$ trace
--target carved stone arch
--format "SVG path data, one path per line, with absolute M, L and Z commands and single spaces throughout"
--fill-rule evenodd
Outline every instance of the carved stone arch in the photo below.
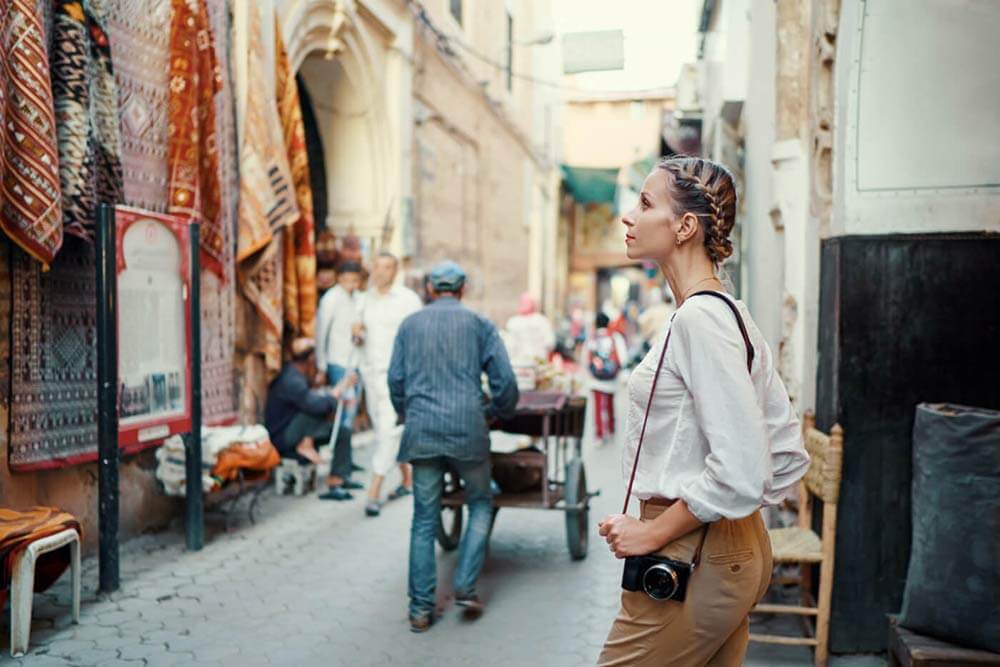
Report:
M 370 156 L 373 215 L 383 216 L 393 205 L 394 195 L 389 192 L 384 175 L 394 168 L 390 152 L 391 142 L 388 112 L 384 103 L 385 73 L 376 54 L 377 50 L 386 48 L 388 43 L 380 45 L 378 31 L 388 34 L 389 30 L 380 24 L 374 29 L 370 22 L 376 20 L 368 13 L 362 18 L 355 0 L 292 0 L 280 4 L 281 28 L 292 67 L 297 73 L 309 57 L 321 54 L 326 60 L 334 60 L 342 69 L 354 94 L 361 98 L 363 106 L 370 111 L 365 117 L 364 133 L 371 148 Z M 333 165 L 336 156 L 327 154 L 325 159 L 329 171 Z M 310 91 L 315 99 L 317 93 Z

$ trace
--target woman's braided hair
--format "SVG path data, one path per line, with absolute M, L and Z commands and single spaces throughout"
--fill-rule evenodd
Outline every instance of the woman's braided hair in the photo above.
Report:
M 733 254 L 733 244 L 729 237 L 735 223 L 736 207 L 736 192 L 732 175 L 724 166 L 704 158 L 685 156 L 671 156 L 660 161 L 657 168 L 667 171 L 670 193 L 673 199 L 675 214 L 691 213 L 699 217 L 705 238 L 704 243 L 710 259 L 717 265 Z

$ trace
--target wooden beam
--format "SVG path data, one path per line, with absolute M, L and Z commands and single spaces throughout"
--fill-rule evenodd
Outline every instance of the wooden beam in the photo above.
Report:
M 809 615 L 814 616 L 818 615 L 818 609 L 802 606 L 778 604 L 759 604 L 752 610 L 755 612 L 766 613 L 789 614 Z
M 815 639 L 796 637 L 789 637 L 774 635 L 770 635 L 750 634 L 749 639 L 753 642 L 785 645 L 806 646 L 814 646 L 818 643 Z

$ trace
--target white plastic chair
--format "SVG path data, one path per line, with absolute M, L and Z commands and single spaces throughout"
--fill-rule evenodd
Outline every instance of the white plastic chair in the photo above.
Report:
M 72 598 L 72 617 L 74 623 L 79 623 L 80 611 L 81 578 L 79 533 L 74 529 L 67 529 L 50 536 L 31 542 L 17 558 L 14 564 L 11 586 L 11 655 L 16 658 L 24 655 L 28 650 L 33 606 L 35 567 L 39 556 L 69 545 L 71 554 Z

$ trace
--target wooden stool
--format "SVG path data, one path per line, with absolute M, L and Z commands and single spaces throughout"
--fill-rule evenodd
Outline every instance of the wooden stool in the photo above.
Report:
M 1000 654 L 976 649 L 970 649 L 919 634 L 897 625 L 896 616 L 890 616 L 888 649 L 889 667 L 978 667 L 984 665 L 1000 665 Z

